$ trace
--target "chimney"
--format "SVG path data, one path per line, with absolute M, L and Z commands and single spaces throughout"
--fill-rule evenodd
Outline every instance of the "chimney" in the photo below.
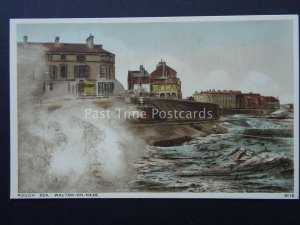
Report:
M 90 33 L 90 35 L 86 40 L 86 44 L 87 44 L 89 48 L 93 48 L 94 46 L 94 35 L 93 37 Z
M 145 76 L 145 69 L 142 64 L 141 66 L 140 64 L 140 73 L 144 75 L 142 76 Z
M 162 65 L 166 64 L 161 58 L 161 61 L 159 61 L 156 67 L 157 68 L 161 66 Z
M 55 39 L 55 47 L 59 47 L 60 45 L 59 41 L 59 37 L 57 36 Z
M 28 36 L 24 35 L 23 38 L 23 44 L 28 44 Z
M 162 72 L 161 76 L 163 77 L 167 76 L 166 71 L 166 62 L 162 61 L 162 58 L 161 60 L 158 64 L 156 68 L 160 67 L 161 65 L 162 67 Z

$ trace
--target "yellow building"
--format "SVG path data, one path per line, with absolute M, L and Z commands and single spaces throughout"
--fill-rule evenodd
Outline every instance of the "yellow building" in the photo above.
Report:
M 172 97 L 176 98 L 178 97 L 178 93 L 181 93 L 181 89 L 180 84 L 179 84 L 172 82 L 165 82 L 161 83 L 152 83 L 151 85 L 152 93 L 154 93 L 158 94 L 158 97 L 164 97 L 168 98 Z
M 45 85 L 44 89 L 52 92 L 65 90 L 68 94 L 87 95 L 112 95 L 116 86 L 122 86 L 115 78 L 115 56 L 114 54 L 103 49 L 101 45 L 94 45 L 94 38 L 91 34 L 86 40 L 86 44 L 60 43 L 59 37 L 55 37 L 55 42 L 51 43 L 35 43 L 27 41 L 27 36 L 24 36 L 23 43 L 18 43 L 18 48 L 23 48 L 27 46 L 40 46 L 44 49 L 45 55 L 45 59 L 47 66 L 47 70 L 44 75 Z
M 240 91 L 226 90 L 220 91 L 222 90 L 209 90 L 207 91 L 195 92 L 193 95 L 194 100 L 201 102 L 218 104 L 220 108 L 236 108 L 236 96 L 241 93 Z
M 181 87 L 181 82 L 179 78 L 177 76 L 177 72 L 173 69 L 171 67 L 167 66 L 165 62 L 161 61 L 157 66 L 155 70 L 150 74 L 151 84 L 151 92 L 154 96 L 162 98 L 182 98 Z

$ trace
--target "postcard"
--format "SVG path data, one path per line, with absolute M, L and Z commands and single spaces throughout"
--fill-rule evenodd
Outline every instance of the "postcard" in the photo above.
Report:
M 298 15 L 273 15 L 269 16 L 169 17 L 140 18 L 10 19 L 10 51 L 11 199 L 82 198 L 205 198 L 272 199 L 299 199 L 299 46 Z

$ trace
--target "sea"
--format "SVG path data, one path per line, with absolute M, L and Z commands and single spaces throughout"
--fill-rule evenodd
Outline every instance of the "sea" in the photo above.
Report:
M 192 192 L 205 193 L 288 193 L 294 191 L 294 152 L 293 115 L 283 118 L 273 118 L 265 116 L 241 115 L 222 116 L 219 124 L 227 129 L 228 133 L 203 135 L 183 144 L 178 146 L 164 147 L 150 146 L 130 132 L 122 121 L 84 118 L 84 112 L 88 107 L 100 110 L 98 106 L 84 101 L 79 104 L 75 102 L 51 106 L 30 105 L 26 107 L 20 107 L 18 119 L 18 154 L 12 157 L 18 157 L 17 171 L 19 193 L 63 193 L 76 192 L 97 193 L 126 192 L 139 193 L 143 192 L 156 193 Z
M 266 192 L 270 193 L 287 192 L 292 192 L 294 185 L 294 171 L 293 148 L 294 142 L 292 130 L 293 119 L 273 119 L 248 115 L 234 115 L 221 117 L 221 125 L 228 129 L 228 133 L 224 134 L 211 134 L 205 137 L 200 137 L 179 146 L 165 147 L 159 147 L 149 146 L 148 151 L 142 159 L 136 161 L 135 164 L 138 173 L 134 180 L 129 185 L 131 191 L 144 192 L 199 192 L 244 193 L 260 193 Z

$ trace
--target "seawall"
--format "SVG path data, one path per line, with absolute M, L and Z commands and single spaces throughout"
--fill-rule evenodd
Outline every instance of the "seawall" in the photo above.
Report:
M 185 142 L 189 141 L 196 137 L 204 136 L 215 133 L 227 133 L 226 129 L 219 125 L 219 110 L 218 105 L 214 104 L 206 103 L 193 102 L 181 100 L 158 99 L 151 102 L 150 105 L 161 112 L 164 111 L 170 111 L 174 113 L 176 109 L 177 111 L 192 112 L 205 112 L 212 111 L 212 118 L 194 118 L 190 119 L 186 118 L 181 119 L 172 114 L 172 117 L 164 119 L 158 118 L 153 118 L 142 120 L 128 122 L 128 129 L 138 136 L 145 140 L 146 144 L 157 146 L 171 146 L 180 145 Z M 110 108 L 112 103 L 111 101 L 106 102 L 106 101 L 101 102 L 94 98 L 90 99 L 66 99 L 46 101 L 48 100 L 41 101 L 38 105 L 48 105 L 48 112 L 53 111 L 62 106 L 66 103 L 71 101 L 80 103 L 84 101 L 90 101 L 105 108 Z M 145 105 L 142 106 L 138 103 L 132 104 L 141 110 L 145 109 Z M 122 98 L 120 103 L 123 103 Z
M 154 124 L 133 124 L 128 127 L 138 136 L 145 140 L 147 144 L 157 146 L 171 146 L 180 145 L 185 142 L 189 141 L 196 137 L 203 136 L 214 133 L 225 133 L 228 131 L 220 125 L 218 121 L 210 121 L 206 122 L 192 122 L 170 123 L 166 122 Z
M 217 104 L 197 102 L 195 101 L 191 101 L 175 99 L 154 99 L 150 101 L 151 105 L 160 112 L 167 114 L 167 111 L 170 116 L 171 117 L 166 117 L 167 122 L 168 121 L 177 121 L 175 120 L 188 121 L 193 120 L 206 121 L 219 119 L 219 107 Z M 176 112 L 178 113 L 176 119 Z
M 140 107 L 140 109 L 146 112 L 148 116 L 145 120 L 141 120 L 137 123 L 131 123 L 130 128 L 134 133 L 144 139 L 149 145 L 160 146 L 171 146 L 178 145 L 191 140 L 196 137 L 203 136 L 214 133 L 223 133 L 228 131 L 219 125 L 219 106 L 216 104 L 197 102 L 177 99 L 164 99 L 136 98 L 131 100 L 131 103 Z M 156 117 L 151 114 L 152 109 L 160 113 Z

